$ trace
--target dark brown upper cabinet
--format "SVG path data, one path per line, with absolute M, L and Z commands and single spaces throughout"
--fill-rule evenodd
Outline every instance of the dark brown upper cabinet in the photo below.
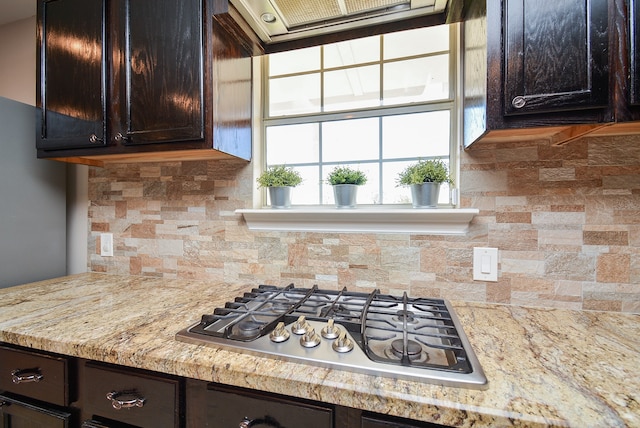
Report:
M 634 43 L 634 22 L 630 17 L 637 0 L 556 0 L 550 3 L 531 0 L 475 0 L 467 2 L 464 27 L 464 146 L 468 147 L 476 141 L 514 141 L 532 138 L 546 138 L 557 144 L 584 135 L 640 131 L 640 126 L 629 122 L 640 118 L 632 106 L 634 99 L 631 89 L 637 89 L 638 73 L 631 62 L 629 45 Z
M 511 115 L 606 107 L 608 102 L 609 75 L 608 46 L 608 21 L 607 0 L 556 0 L 548 2 L 533 0 L 508 0 L 503 3 L 504 37 L 504 115 Z
M 68 0 L 40 1 L 38 5 L 38 34 L 39 60 L 37 70 L 37 86 L 36 91 L 38 111 L 37 118 L 37 148 L 44 150 L 72 148 L 104 145 L 106 132 L 107 102 L 107 88 L 105 64 L 105 41 L 103 25 L 105 12 L 102 1 Z
M 252 68 L 251 57 L 258 48 L 237 21 L 238 17 L 231 17 L 228 2 L 220 0 L 186 0 L 178 2 L 166 0 L 38 0 L 37 139 L 38 157 L 97 165 L 112 161 L 211 159 L 234 157 L 251 160 Z
M 640 106 L 640 19 L 640 0 L 629 0 L 629 5 L 628 9 L 629 17 L 629 39 L 630 67 L 630 103 L 635 106 Z

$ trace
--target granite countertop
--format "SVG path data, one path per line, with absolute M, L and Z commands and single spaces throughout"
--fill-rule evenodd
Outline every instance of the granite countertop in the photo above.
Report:
M 448 387 L 372 376 L 309 366 L 180 342 L 174 339 L 175 332 L 198 321 L 203 313 L 207 313 L 257 284 L 214 284 L 197 281 L 121 276 L 87 273 L 0 290 L 0 341 L 78 357 L 305 398 L 425 421 L 455 426 L 511 426 L 640 427 L 640 315 L 530 308 L 476 303 L 452 302 L 455 310 L 489 380 L 489 389 L 481 390 Z

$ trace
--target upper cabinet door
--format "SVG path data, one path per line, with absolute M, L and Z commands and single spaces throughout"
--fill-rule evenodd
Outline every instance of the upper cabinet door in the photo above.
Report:
M 104 32 L 103 21 L 104 13 L 102 0 L 40 0 L 38 11 L 38 57 L 40 62 L 37 73 L 36 103 L 38 107 L 36 121 L 36 140 L 38 148 L 44 149 L 101 146 L 105 143 L 105 89 Z
M 637 106 L 640 105 L 640 19 L 640 0 L 629 0 L 629 8 L 628 12 L 629 16 L 629 40 L 630 72 L 630 104 Z
M 528 0 L 504 0 L 504 44 L 505 54 L 504 99 L 504 115 L 511 115 L 605 107 L 608 103 L 609 72 L 608 59 L 608 15 L 607 0 L 558 0 L 550 1 Z
M 112 53 L 113 80 L 114 84 L 112 97 L 115 118 L 111 122 L 111 134 L 115 140 L 127 144 L 163 143 L 204 139 L 203 110 L 203 53 L 202 28 L 203 24 L 201 0 L 162 1 L 154 0 L 124 0 L 114 2 L 114 15 L 118 16 L 116 28 L 112 33 L 113 48 Z

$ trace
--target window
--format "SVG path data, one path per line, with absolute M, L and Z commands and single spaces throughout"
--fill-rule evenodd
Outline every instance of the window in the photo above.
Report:
M 453 173 L 456 161 L 457 139 L 455 106 L 457 26 L 444 25 L 394 33 L 269 55 L 264 58 L 264 156 L 267 166 L 284 164 L 299 171 L 305 180 L 292 195 L 292 203 L 300 205 L 334 204 L 331 188 L 324 180 L 334 166 L 351 166 L 367 173 L 368 181 L 358 192 L 358 204 L 407 204 L 411 202 L 409 189 L 396 186 L 396 175 L 409 164 L 421 159 L 440 158 L 450 165 Z M 445 183 L 440 192 L 440 204 L 451 204 L 450 190 Z

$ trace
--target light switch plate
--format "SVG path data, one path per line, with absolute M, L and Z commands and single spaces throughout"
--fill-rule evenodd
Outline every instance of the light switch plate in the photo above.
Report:
M 101 233 L 100 236 L 100 256 L 113 257 L 113 237 L 112 233 Z
M 473 250 L 473 280 L 496 282 L 498 281 L 498 248 L 476 247 Z

